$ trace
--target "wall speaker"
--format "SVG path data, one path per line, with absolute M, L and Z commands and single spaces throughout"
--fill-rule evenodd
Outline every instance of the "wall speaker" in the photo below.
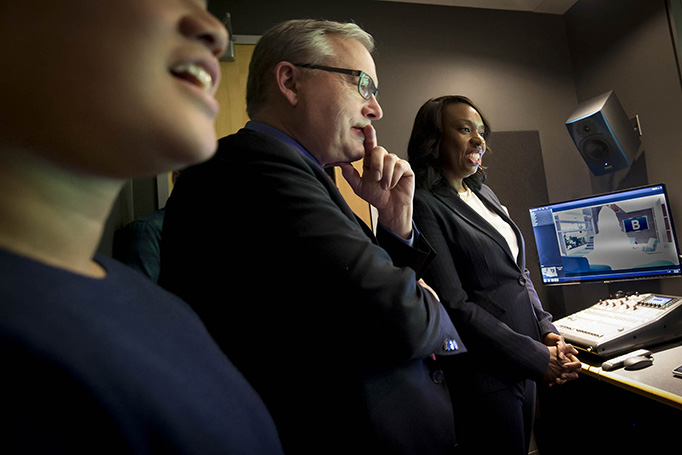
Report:
M 635 159 L 641 143 L 638 125 L 634 125 L 627 115 L 613 91 L 610 91 L 601 95 L 579 104 L 566 122 L 567 129 L 584 160 L 593 174 L 599 176 L 629 167 Z

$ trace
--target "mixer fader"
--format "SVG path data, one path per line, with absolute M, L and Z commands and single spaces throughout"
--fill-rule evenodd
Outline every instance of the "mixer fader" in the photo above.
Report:
M 618 295 L 614 298 L 601 300 L 592 306 L 558 320 L 554 324 L 568 342 L 579 348 L 603 357 L 607 357 L 638 348 L 647 347 L 682 336 L 682 297 L 653 294 L 648 294 Z

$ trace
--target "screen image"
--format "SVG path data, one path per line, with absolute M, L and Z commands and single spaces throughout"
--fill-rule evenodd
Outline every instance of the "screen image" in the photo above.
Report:
M 530 215 L 540 262 L 542 276 L 544 284 L 558 284 L 591 280 L 609 281 L 681 275 L 678 247 L 664 184 L 659 184 L 562 202 L 530 209 Z

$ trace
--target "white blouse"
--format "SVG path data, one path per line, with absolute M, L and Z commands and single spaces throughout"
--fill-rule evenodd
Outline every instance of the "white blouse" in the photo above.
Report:
M 458 192 L 459 197 L 468 205 L 488 222 L 504 237 L 508 244 L 514 258 L 518 261 L 519 248 L 517 238 L 514 231 L 511 226 L 496 213 L 488 208 L 469 188 L 464 192 Z M 508 209 L 503 205 L 502 207 L 508 215 Z

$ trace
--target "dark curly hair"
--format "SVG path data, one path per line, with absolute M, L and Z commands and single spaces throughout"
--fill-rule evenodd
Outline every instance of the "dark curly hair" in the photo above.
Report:
M 408 146 L 408 160 L 415 174 L 417 188 L 431 189 L 437 186 L 449 185 L 442 173 L 441 166 L 441 153 L 440 148 L 443 131 L 443 115 L 447 106 L 458 103 L 464 103 L 475 109 L 480 115 L 484 125 L 484 138 L 487 142 L 491 132 L 490 125 L 479 109 L 467 97 L 459 95 L 449 95 L 430 99 L 422 105 L 416 116 Z M 464 179 L 465 184 L 472 189 L 480 189 L 486 177 L 483 166 L 479 166 L 476 173 Z M 490 151 L 489 146 L 486 151 Z

